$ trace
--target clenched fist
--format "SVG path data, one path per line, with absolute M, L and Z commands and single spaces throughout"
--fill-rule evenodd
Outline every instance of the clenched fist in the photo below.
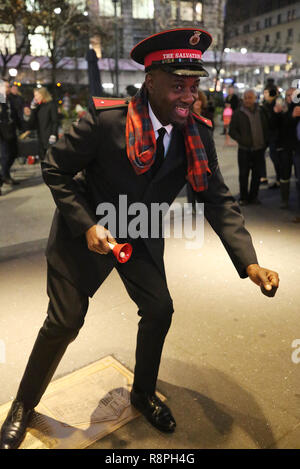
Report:
M 269 297 L 273 297 L 278 289 L 279 283 L 279 278 L 278 273 L 269 269 L 261 267 L 257 264 L 250 264 L 246 270 L 248 275 L 250 279 L 260 287 L 263 294 Z

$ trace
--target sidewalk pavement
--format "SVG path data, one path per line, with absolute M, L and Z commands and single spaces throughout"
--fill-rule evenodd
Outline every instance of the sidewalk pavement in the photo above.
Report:
M 271 299 L 262 295 L 258 287 L 248 280 L 239 278 L 221 242 L 209 226 L 205 223 L 205 242 L 199 250 L 187 249 L 184 239 L 166 239 L 165 262 L 169 288 L 174 301 L 175 311 L 171 328 L 166 340 L 157 387 L 166 397 L 177 421 L 177 429 L 173 435 L 165 435 L 153 429 L 141 416 L 95 444 L 91 448 L 133 449 L 138 448 L 296 448 L 300 447 L 300 354 L 292 345 L 300 336 L 299 316 L 300 304 L 300 271 L 299 226 L 291 223 L 296 203 L 294 182 L 292 188 L 292 210 L 279 210 L 279 191 L 261 188 L 262 205 L 242 207 L 247 227 L 251 233 L 260 264 L 279 271 L 281 282 L 276 297 Z M 9 193 L 7 186 L 0 200 L 1 225 L 0 236 L 0 276 L 1 286 L 0 339 L 5 346 L 5 359 L 0 362 L 1 374 L 0 405 L 13 398 L 38 331 L 45 317 L 47 302 L 45 287 L 45 259 L 43 253 L 54 209 L 49 189 L 42 182 L 39 166 L 27 167 L 15 165 L 14 177 L 24 182 Z M 128 368 L 133 371 L 135 342 L 138 319 L 135 306 L 128 297 L 124 286 L 114 271 L 90 302 L 90 307 L 84 326 L 75 342 L 70 345 L 54 377 L 59 377 L 108 355 L 112 355 Z M 238 195 L 236 147 L 223 147 L 223 139 L 217 127 L 215 136 L 221 169 L 227 184 L 234 195 Z M 269 158 L 267 164 L 268 174 L 275 175 Z M 176 201 L 185 202 L 185 197 L 182 193 Z

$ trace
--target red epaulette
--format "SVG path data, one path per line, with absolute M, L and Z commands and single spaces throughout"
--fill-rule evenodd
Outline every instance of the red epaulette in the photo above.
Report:
M 204 117 L 195 113 L 192 113 L 193 117 L 195 118 L 199 121 L 205 124 L 210 128 L 213 128 L 213 125 L 211 120 Z
M 130 99 L 131 98 L 112 98 L 92 97 L 94 105 L 97 110 L 104 109 L 110 109 L 123 107 L 127 107 L 129 103 Z

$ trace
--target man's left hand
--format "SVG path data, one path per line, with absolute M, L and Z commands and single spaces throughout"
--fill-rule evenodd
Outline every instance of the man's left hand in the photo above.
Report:
M 248 275 L 250 279 L 260 287 L 263 294 L 269 297 L 273 297 L 275 294 L 279 285 L 279 278 L 278 273 L 269 269 L 261 267 L 257 264 L 250 264 L 246 270 Z

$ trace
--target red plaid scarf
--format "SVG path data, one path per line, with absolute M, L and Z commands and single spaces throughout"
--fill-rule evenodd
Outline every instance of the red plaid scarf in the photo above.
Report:
M 142 174 L 150 169 L 155 160 L 156 146 L 156 139 L 151 120 L 149 116 L 148 109 L 147 92 L 144 84 L 137 94 L 133 97 L 128 107 L 128 111 L 126 125 L 126 133 L 127 155 L 137 175 Z M 188 117 L 186 125 L 183 129 L 188 166 L 187 171 L 187 179 L 197 193 L 206 190 L 208 185 L 208 178 L 207 173 L 211 173 L 208 164 L 207 155 L 198 131 L 197 125 L 191 114 Z

